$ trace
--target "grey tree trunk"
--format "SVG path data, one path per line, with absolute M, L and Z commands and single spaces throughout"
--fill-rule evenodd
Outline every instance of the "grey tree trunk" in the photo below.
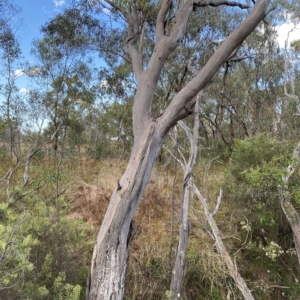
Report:
M 91 273 L 91 279 L 94 279 L 94 284 L 90 284 L 87 296 L 88 299 L 122 299 L 124 291 L 124 282 L 127 263 L 128 248 L 130 240 L 131 230 L 130 226 L 133 216 L 145 190 L 147 184 L 149 180 L 155 159 L 161 147 L 163 141 L 154 130 L 155 125 L 151 124 L 147 133 L 138 144 L 134 146 L 127 168 L 122 178 L 118 181 L 117 186 L 112 195 L 109 206 L 100 230 L 93 253 Z M 105 266 L 100 268 L 98 266 Z
M 172 273 L 171 290 L 170 288 L 171 294 L 170 299 L 175 300 L 182 299 L 181 295 L 185 272 L 186 263 L 185 259 L 189 235 L 189 222 L 188 213 L 189 203 L 190 187 L 195 192 L 202 204 L 206 218 L 212 231 L 212 236 L 214 239 L 218 252 L 222 257 L 227 267 L 229 273 L 246 300 L 254 300 L 252 294 L 245 281 L 237 270 L 237 267 L 230 256 L 223 242 L 217 225 L 213 217 L 217 212 L 221 201 L 222 193 L 220 193 L 216 207 L 213 213 L 210 214 L 206 200 L 201 194 L 195 185 L 192 179 L 192 172 L 195 162 L 197 151 L 197 146 L 199 126 L 199 117 L 196 113 L 198 110 L 197 105 L 195 108 L 195 116 L 193 138 L 187 127 L 186 129 L 180 121 L 180 123 L 184 129 L 191 143 L 191 148 L 189 162 L 185 165 L 180 161 L 181 165 L 185 170 L 183 187 L 183 194 L 181 211 L 180 216 L 180 235 L 177 250 L 174 268 Z
M 199 110 L 200 100 L 202 95 L 202 91 L 198 94 L 195 107 L 195 111 L 193 137 L 190 132 L 181 121 L 180 125 L 185 131 L 189 139 L 191 146 L 189 159 L 188 163 L 184 166 L 183 191 L 180 215 L 179 239 L 177 247 L 174 267 L 172 273 L 170 290 L 171 294 L 170 300 L 181 299 L 181 295 L 184 278 L 185 274 L 186 264 L 186 255 L 190 230 L 189 210 L 190 190 L 191 186 L 193 182 L 192 174 L 194 166 L 196 162 L 197 153 L 198 147 L 199 125 Z
M 156 30 L 156 44 L 146 69 L 143 69 L 143 39 L 145 18 L 133 3 L 130 10 L 118 5 L 118 1 L 104 0 L 121 13 L 128 24 L 128 38 L 125 43 L 125 49 L 131 60 L 133 68 L 138 84 L 133 107 L 133 123 L 134 145 L 126 171 L 118 182 L 111 198 L 109 206 L 100 229 L 94 249 L 90 274 L 87 284 L 87 300 L 119 300 L 123 299 L 125 277 L 130 236 L 130 224 L 147 185 L 156 158 L 161 148 L 164 138 L 172 126 L 177 122 L 193 112 L 193 107 L 195 103 L 195 95 L 207 85 L 222 65 L 234 51 L 255 28 L 268 12 L 269 0 L 258 0 L 246 19 L 233 31 L 212 56 L 202 70 L 184 87 L 179 91 L 161 116 L 155 120 L 151 113 L 153 97 L 162 69 L 171 53 L 176 49 L 185 34 L 188 20 L 195 6 L 215 6 L 224 5 L 237 6 L 243 9 L 249 8 L 249 6 L 232 1 L 194 1 L 190 0 L 182 1 L 176 10 L 172 28 L 166 36 L 165 21 L 171 8 L 172 1 L 168 0 L 161 1 L 161 7 L 157 15 Z

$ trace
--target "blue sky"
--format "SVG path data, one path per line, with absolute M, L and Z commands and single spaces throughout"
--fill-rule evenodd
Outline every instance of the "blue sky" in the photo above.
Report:
M 27 61 L 34 65 L 34 58 L 30 54 L 31 49 L 33 40 L 41 37 L 40 29 L 43 25 L 57 14 L 61 12 L 65 9 L 66 5 L 66 0 L 11 0 L 20 10 L 19 14 L 16 15 L 12 20 L 12 24 L 13 28 L 16 28 L 15 34 L 19 42 L 22 53 L 22 62 Z M 18 76 L 17 77 L 16 84 L 21 92 L 26 92 L 30 83 L 26 76 L 19 76 L 21 73 L 21 69 L 16 69 L 14 74 Z M 3 96 L 0 94 L 0 103 Z M 3 83 L 0 79 L 0 83 Z
M 16 36 L 20 44 L 22 54 L 24 61 L 34 65 L 34 57 L 30 53 L 32 47 L 32 43 L 34 39 L 42 37 L 40 30 L 43 25 L 54 17 L 59 13 L 62 13 L 66 7 L 66 0 L 13 0 L 17 7 L 20 8 L 20 13 L 16 17 L 16 22 L 19 18 L 21 20 L 21 24 L 20 28 L 16 31 Z M 22 69 L 16 69 L 15 74 L 17 78 L 16 83 L 21 92 L 26 93 L 31 83 L 27 76 L 22 76 Z
M 18 16 L 22 21 L 22 25 L 16 33 L 16 35 L 20 43 L 24 59 L 34 65 L 34 58 L 30 56 L 30 52 L 32 45 L 32 41 L 36 38 L 41 37 L 40 29 L 42 25 L 43 25 L 57 14 L 63 11 L 66 7 L 66 0 L 14 0 L 14 3 L 22 10 Z M 287 33 L 292 29 L 294 25 L 286 23 L 277 28 L 279 35 L 278 41 L 281 47 L 284 47 L 284 42 L 287 37 Z M 19 88 L 25 90 L 28 84 L 28 79 L 24 76 L 20 76 L 17 80 L 17 84 Z M 290 41 L 300 37 L 300 26 L 290 33 Z
M 40 37 L 40 29 L 46 22 L 52 18 L 58 13 L 63 11 L 65 7 L 65 0 L 14 0 L 15 4 L 21 9 L 19 16 L 23 21 L 22 26 L 17 32 L 17 36 L 20 42 L 21 46 L 22 52 L 25 58 L 29 58 L 31 46 L 33 39 Z

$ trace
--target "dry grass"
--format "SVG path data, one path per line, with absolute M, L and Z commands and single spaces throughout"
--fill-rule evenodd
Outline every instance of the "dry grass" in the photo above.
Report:
M 128 273 L 127 278 L 128 287 L 126 290 L 132 299 L 161 299 L 162 289 L 167 290 L 170 276 L 169 271 L 170 224 L 171 216 L 173 175 L 155 168 L 141 203 L 134 217 L 134 235 L 131 243 Z M 76 187 L 74 192 L 68 193 L 67 197 L 71 212 L 68 218 L 73 218 L 81 219 L 93 225 L 96 234 L 100 226 L 107 208 L 111 194 L 123 172 L 125 168 L 125 164 L 120 164 L 115 161 L 110 161 L 102 162 L 96 169 L 94 164 L 90 160 L 79 163 L 80 172 L 87 181 L 89 176 L 93 184 L 88 184 L 81 180 Z M 180 206 L 180 184 L 176 189 L 175 210 L 177 216 Z
M 83 178 L 95 184 L 89 184 L 81 180 L 80 180 L 73 193 L 68 193 L 67 198 L 71 209 L 70 218 L 79 218 L 91 224 L 97 229 L 100 227 L 102 221 L 108 205 L 112 192 L 116 185 L 118 180 L 122 174 L 123 165 L 111 160 L 99 163 L 94 160 L 88 159 L 83 159 L 78 166 L 78 173 Z
M 176 248 L 178 221 L 178 213 L 180 209 L 181 193 L 181 173 L 177 177 L 175 199 L 175 234 L 172 247 L 171 258 L 169 258 L 172 202 L 173 171 L 162 171 L 160 167 L 155 167 L 144 196 L 134 218 L 134 235 L 130 247 L 129 265 L 126 279 L 127 283 L 126 294 L 131 300 L 138 299 L 163 299 L 165 293 L 169 288 L 172 266 Z M 71 209 L 70 218 L 79 218 L 93 225 L 96 233 L 100 226 L 108 205 L 112 192 L 125 169 L 125 164 L 120 164 L 115 161 L 104 161 L 95 168 L 95 161 L 87 160 L 80 163 L 78 172 L 93 184 L 88 184 L 81 180 L 77 186 L 76 192 L 68 195 L 69 203 Z M 197 280 L 206 278 L 209 290 L 215 282 L 225 279 L 227 273 L 221 258 L 215 251 L 212 240 L 203 229 L 203 224 L 192 217 L 193 226 L 189 249 L 188 258 L 190 262 L 187 277 L 189 281 L 195 280 L 194 273 L 198 274 Z M 215 196 L 221 184 L 221 176 L 219 170 L 213 168 L 213 172 L 209 172 L 206 180 L 210 190 L 208 192 L 211 202 L 215 202 Z M 200 168 L 195 171 L 199 179 L 203 174 Z M 194 206 L 201 210 L 200 206 L 194 201 Z M 186 296 L 192 295 L 194 291 L 189 291 Z
M 173 171 L 163 171 L 161 166 L 156 166 L 153 171 L 143 199 L 134 217 L 134 235 L 130 247 L 129 265 L 126 279 L 127 281 L 125 300 L 150 299 L 165 299 L 165 294 L 169 287 L 171 275 L 171 270 L 175 252 L 178 230 L 178 213 L 180 208 L 182 179 L 181 170 L 177 176 L 175 194 L 175 231 L 172 246 L 171 256 L 169 258 L 172 202 Z M 70 209 L 69 218 L 82 220 L 89 223 L 94 228 L 88 238 L 97 234 L 108 205 L 111 194 L 126 167 L 126 162 L 120 163 L 115 160 L 98 161 L 87 158 L 66 158 L 63 168 L 60 185 L 62 188 L 72 181 L 77 182 L 63 195 Z M 212 240 L 204 229 L 209 229 L 205 221 L 199 201 L 195 199 L 191 203 L 195 210 L 190 212 L 192 227 L 188 252 L 188 264 L 183 299 L 222 299 L 227 298 L 212 298 L 213 288 L 223 292 L 228 288 L 223 283 L 228 281 L 228 275 L 222 259 L 217 253 Z M 235 203 L 226 201 L 228 195 L 224 194 L 220 209 L 216 217 L 216 221 L 223 236 L 228 236 L 224 241 L 229 251 L 234 254 L 244 241 L 239 241 L 235 238 L 240 236 L 238 225 L 242 219 L 244 206 L 239 210 Z M 207 173 L 205 171 L 206 164 L 200 162 L 196 167 L 194 174 L 198 187 L 207 198 L 211 211 L 213 210 L 219 193 L 219 189 L 224 183 L 224 166 L 215 161 Z M 44 177 L 43 182 L 47 183 L 46 187 L 38 191 L 37 199 L 52 199 L 54 192 L 53 179 L 56 175 L 56 166 L 52 159 L 42 159 L 34 160 L 30 176 L 31 181 Z M 19 187 L 22 182 L 23 169 L 21 167 L 12 179 L 12 183 Z M 256 274 L 256 267 L 250 269 L 246 261 L 237 266 L 244 273 Z M 0 160 L 3 175 L 10 168 L 10 161 L 6 159 Z M 5 181 L 2 181 L 2 197 L 5 202 Z M 205 186 L 203 190 L 203 180 L 205 176 Z M 266 282 L 270 279 L 261 277 Z M 237 262 L 241 261 L 237 255 Z M 90 257 L 84 259 L 89 261 Z
M 172 268 L 178 234 L 178 214 L 180 209 L 182 178 L 182 172 L 178 170 L 175 192 L 174 222 L 175 230 L 172 242 L 172 249 L 170 254 L 171 217 L 172 205 L 172 191 L 174 176 L 173 171 L 165 171 L 159 166 L 155 166 L 144 196 L 134 217 L 134 235 L 130 247 L 129 265 L 126 279 L 127 283 L 125 299 L 164 299 L 166 292 L 169 288 Z M 61 186 L 64 186 L 75 179 L 77 183 L 67 190 L 64 196 L 70 209 L 68 219 L 79 219 L 89 223 L 95 229 L 91 235 L 96 235 L 103 219 L 113 190 L 126 167 L 126 163 L 120 163 L 115 160 L 97 161 L 88 158 L 74 159 L 70 158 L 64 165 Z M 204 232 L 203 225 L 195 218 L 191 218 L 193 223 L 188 255 L 189 265 L 186 278 L 187 282 L 184 299 L 189 299 L 198 293 L 204 286 L 209 289 L 213 286 L 214 282 L 220 282 L 226 275 L 222 261 L 215 251 L 211 238 Z M 213 206 L 221 183 L 221 171 L 217 168 L 212 168 L 208 174 L 206 193 Z M 35 170 L 35 177 L 45 176 L 49 178 L 55 177 L 56 167 L 52 160 L 38 160 L 35 165 L 42 167 Z M 201 182 L 204 175 L 203 167 L 197 167 L 194 173 L 197 181 Z M 49 199 L 53 192 L 48 189 L 43 189 L 39 192 L 43 199 Z M 194 287 L 194 282 L 199 282 L 197 289 L 188 287 L 191 283 Z M 200 206 L 194 201 L 194 206 L 200 211 Z M 50 182 L 49 187 L 54 187 Z
M 166 292 L 169 288 L 172 268 L 178 234 L 178 214 L 180 209 L 182 174 L 178 174 L 176 183 L 175 204 L 175 231 L 172 243 L 172 249 L 170 257 L 170 244 L 172 197 L 173 171 L 164 171 L 157 165 L 153 171 L 152 175 L 141 203 L 134 217 L 133 230 L 133 237 L 130 247 L 129 263 L 126 280 L 126 294 L 124 299 L 136 300 L 141 299 L 164 299 Z M 183 299 L 189 299 L 200 294 L 205 295 L 211 294 L 214 289 L 223 290 L 222 284 L 228 281 L 228 274 L 222 258 L 216 251 L 213 241 L 206 232 L 209 228 L 202 211 L 202 207 L 198 200 L 194 199 L 191 203 L 194 209 L 191 213 L 192 228 L 187 257 L 189 262 L 186 277 L 186 286 L 183 293 Z M 84 180 L 80 180 L 74 192 L 68 194 L 68 202 L 71 208 L 70 218 L 79 218 L 89 223 L 94 227 L 96 235 L 106 211 L 112 192 L 125 169 L 126 165 L 112 160 L 97 163 L 93 160 L 82 160 L 77 167 L 77 171 Z M 204 191 L 210 205 L 210 210 L 214 209 L 219 190 L 222 185 L 224 178 L 221 170 L 223 166 L 213 165 L 205 176 L 205 166 L 197 166 L 194 175 L 199 188 L 203 191 L 203 179 L 206 175 Z M 239 235 L 236 231 L 237 218 L 231 215 L 232 211 L 226 206 L 226 194 L 216 219 L 223 235 Z M 230 239 L 226 239 L 226 244 L 231 248 L 235 243 Z

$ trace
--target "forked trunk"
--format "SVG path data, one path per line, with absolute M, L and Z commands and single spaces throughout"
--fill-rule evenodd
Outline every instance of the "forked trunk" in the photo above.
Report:
M 156 29 L 156 43 L 152 55 L 145 68 L 143 58 L 143 28 L 139 25 L 144 23 L 147 16 L 143 18 L 134 6 L 128 10 L 117 4 L 118 1 L 109 1 L 105 1 L 121 13 L 128 24 L 128 38 L 125 42 L 125 50 L 130 57 L 135 75 L 138 82 L 133 108 L 133 130 L 135 141 L 128 166 L 112 196 L 95 245 L 92 261 L 91 273 L 87 286 L 87 299 L 92 300 L 121 300 L 123 296 L 128 245 L 130 237 L 130 223 L 144 192 L 150 177 L 154 162 L 162 145 L 163 139 L 171 127 L 191 113 L 193 108 L 195 95 L 211 82 L 214 75 L 233 52 L 255 28 L 268 12 L 269 0 L 258 0 L 246 19 L 235 29 L 213 54 L 206 64 L 174 97 L 161 116 L 154 121 L 151 112 L 153 97 L 163 68 L 169 57 L 179 45 L 185 34 L 188 21 L 195 6 L 225 5 L 237 6 L 243 9 L 248 9 L 250 5 L 242 5 L 234 1 L 224 2 L 220 1 L 204 3 L 190 0 L 182 1 L 177 9 L 172 27 L 169 35 L 166 36 L 165 21 L 171 10 L 172 1 L 166 0 L 162 2 L 157 16 Z
M 126 271 L 128 250 L 130 235 L 130 225 L 134 214 L 145 190 L 150 177 L 154 162 L 162 145 L 163 140 L 158 133 L 154 121 L 146 129 L 144 133 L 135 144 L 126 170 L 123 176 L 118 182 L 117 187 L 114 191 L 106 214 L 99 232 L 93 254 L 91 273 L 89 277 L 87 291 L 87 299 L 92 300 L 122 300 L 124 292 L 124 280 Z

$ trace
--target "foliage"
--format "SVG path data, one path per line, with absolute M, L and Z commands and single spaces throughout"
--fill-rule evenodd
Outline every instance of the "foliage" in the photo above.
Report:
M 284 261 L 297 261 L 296 256 L 291 251 L 293 248 L 293 238 L 291 230 L 281 209 L 278 194 L 278 186 L 282 184 L 282 178 L 285 174 L 287 167 L 291 161 L 291 156 L 295 143 L 291 141 L 284 141 L 284 143 L 266 135 L 261 135 L 243 140 L 235 141 L 235 143 L 226 177 L 226 194 L 230 195 L 231 205 L 234 205 L 240 212 L 240 216 L 241 220 L 239 225 L 245 239 L 249 239 L 246 246 L 242 260 L 244 264 L 247 260 L 252 266 L 252 268 L 266 268 L 275 281 L 283 276 L 285 265 Z M 289 188 L 293 196 L 293 202 L 299 208 L 299 199 L 298 186 L 300 173 L 297 171 L 289 184 Z M 266 297 L 266 291 L 260 290 L 259 294 L 261 298 Z M 289 276 L 285 276 L 284 281 L 289 284 Z M 292 295 L 288 291 L 285 295 Z
M 0 280 L 1 284 L 0 295 L 1 299 L 73 299 L 83 299 L 86 276 L 89 266 L 89 258 L 93 240 L 89 236 L 93 237 L 91 226 L 77 219 L 70 219 L 68 206 L 64 198 L 60 198 L 55 202 L 44 199 L 50 197 L 45 194 L 52 191 L 43 190 L 41 194 L 37 191 L 18 203 L 8 206 L 2 199 L 1 206 L 0 233 L 1 234 L 0 253 L 1 275 Z M 39 173 L 43 176 L 45 181 L 51 180 L 49 167 L 44 172 L 40 172 L 38 165 L 33 164 L 31 172 Z M 66 180 L 63 175 L 62 180 Z
M 0 290 L 8 289 L 23 284 L 24 275 L 32 271 L 34 267 L 32 262 L 29 260 L 31 248 L 39 243 L 38 239 L 33 238 L 31 234 L 25 235 L 22 234 L 21 228 L 26 220 L 30 217 L 25 209 L 20 215 L 12 212 L 11 210 L 5 209 L 5 205 L 1 204 L 1 216 L 0 233 L 1 237 L 0 250 L 0 264 L 1 268 L 0 283 Z

